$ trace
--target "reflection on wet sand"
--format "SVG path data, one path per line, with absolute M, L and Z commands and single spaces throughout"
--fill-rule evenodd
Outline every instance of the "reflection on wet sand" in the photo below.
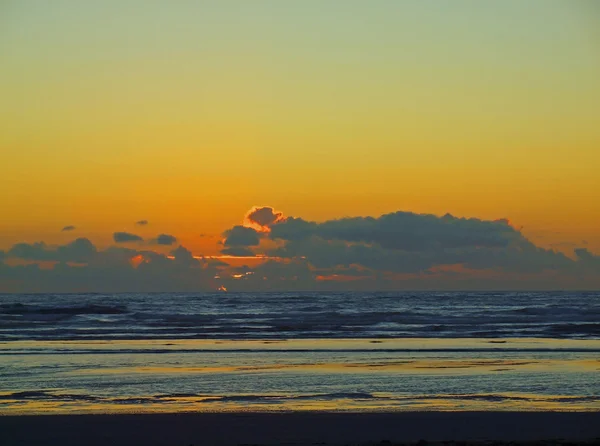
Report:
M 469 339 L 434 339 L 346 340 L 240 341 L 181 340 L 172 342 L 156 341 L 114 341 L 36 342 L 22 341 L 0 344 L 0 367 L 3 379 L 0 385 L 0 414 L 65 413 L 182 412 L 292 411 L 406 411 L 422 410 L 461 411 L 497 410 L 514 411 L 596 411 L 600 409 L 598 381 L 600 341 L 507 339 L 497 342 Z

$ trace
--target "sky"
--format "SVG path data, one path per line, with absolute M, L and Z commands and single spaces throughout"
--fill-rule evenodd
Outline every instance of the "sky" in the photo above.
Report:
M 163 274 L 153 286 L 158 291 L 173 289 L 432 288 L 600 288 L 600 30 L 600 7 L 593 0 L 416 1 L 148 1 L 0 0 L 0 210 L 0 291 L 133 290 L 150 287 L 140 271 L 151 263 Z M 254 224 L 246 215 L 262 207 L 280 218 L 266 225 Z M 427 241 L 413 246 L 397 240 L 423 240 L 420 222 L 428 227 Z M 492 244 L 472 236 L 471 231 L 490 233 Z M 312 229 L 299 235 L 293 231 L 306 222 Z

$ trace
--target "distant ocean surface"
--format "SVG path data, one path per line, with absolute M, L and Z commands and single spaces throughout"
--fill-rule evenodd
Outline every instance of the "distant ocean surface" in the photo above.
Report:
M 0 413 L 47 413 L 145 411 L 308 410 L 600 410 L 600 292 L 487 293 L 462 292 L 308 293 L 120 294 L 68 294 L 0 295 Z
M 587 292 L 575 293 L 560 292 L 520 293 L 406 293 L 229 293 L 207 294 L 68 294 L 0 295 L 0 340 L 102 340 L 125 339 L 223 339 L 386 338 L 544 337 L 549 338 L 600 339 L 600 293 Z

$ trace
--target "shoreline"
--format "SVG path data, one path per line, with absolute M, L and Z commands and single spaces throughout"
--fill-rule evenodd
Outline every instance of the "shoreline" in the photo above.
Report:
M 277 413 L 273 412 L 181 413 L 140 414 L 0 415 L 0 442 L 3 446 L 40 445 L 74 446 L 84 444 L 91 446 L 114 445 L 154 445 L 158 446 L 193 445 L 219 446 L 284 444 L 289 445 L 350 445 L 416 443 L 423 440 L 430 442 L 467 442 L 475 444 L 489 442 L 531 442 L 550 440 L 561 442 L 600 442 L 600 412 L 428 412 L 343 412 L 295 412 Z

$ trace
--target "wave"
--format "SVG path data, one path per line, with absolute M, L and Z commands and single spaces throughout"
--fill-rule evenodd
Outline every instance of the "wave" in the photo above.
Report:
M 123 305 L 116 306 L 96 305 L 88 305 L 64 307 L 39 307 L 17 303 L 0 305 L 0 313 L 8 314 L 21 315 L 37 314 L 44 315 L 71 315 L 94 314 L 123 314 L 127 312 L 127 308 Z
M 153 339 L 205 339 L 372 338 L 453 338 L 476 337 L 496 338 L 509 337 L 600 338 L 600 293 L 419 293 L 268 293 L 192 294 L 72 295 L 0 295 L 0 340 Z
M 97 401 L 102 399 L 96 396 L 81 394 L 76 394 L 64 393 L 58 394 L 47 391 L 21 391 L 3 395 L 0 394 L 0 400 L 48 400 L 71 401 Z

